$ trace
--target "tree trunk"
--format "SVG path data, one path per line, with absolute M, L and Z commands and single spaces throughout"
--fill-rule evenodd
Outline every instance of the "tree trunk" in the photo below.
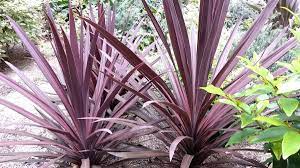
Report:
M 82 162 L 80 168 L 90 168 L 90 159 L 88 158 L 84 159 L 82 159 L 81 162 Z

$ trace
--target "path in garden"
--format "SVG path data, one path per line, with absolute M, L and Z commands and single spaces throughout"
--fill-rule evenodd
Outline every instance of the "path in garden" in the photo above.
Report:
M 42 90 L 46 90 L 51 91 L 51 89 L 45 80 L 41 72 L 33 62 L 28 53 L 20 46 L 14 48 L 14 50 L 11 54 L 9 61 L 10 62 L 23 71 L 26 76 L 39 86 Z M 46 131 L 42 129 L 34 128 L 25 125 L 31 123 L 29 120 L 15 112 L 5 107 L 0 105 L 0 128 L 5 128 L 19 130 L 24 130 L 39 135 L 43 135 L 48 136 Z M 0 82 L 0 97 L 16 104 L 31 112 L 35 111 L 33 104 L 27 99 L 6 85 Z M 33 146 L 25 147 L 14 147 L 0 148 L 1 153 L 4 152 L 14 151 L 15 152 L 24 152 L 42 150 L 37 147 L 31 147 Z M 22 163 L 0 163 L 0 168 L 22 168 L 32 168 L 37 166 L 30 166 L 26 164 Z M 8 67 L 4 67 L 2 62 L 1 67 L 1 71 L 22 85 L 25 86 L 14 72 L 11 71 Z M 13 135 L 8 135 L 0 134 L 0 141 L 10 141 L 24 140 L 24 137 L 20 137 Z M 57 65 L 56 60 L 52 55 L 45 56 L 51 65 Z M 49 50 L 49 46 L 46 42 L 41 48 L 47 53 Z M 53 67 L 56 69 L 58 67 Z

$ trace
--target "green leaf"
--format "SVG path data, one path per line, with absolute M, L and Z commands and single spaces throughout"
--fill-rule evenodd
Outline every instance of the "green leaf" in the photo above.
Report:
M 300 31 L 299 30 L 295 30 L 291 29 L 291 31 L 296 39 L 297 39 L 298 43 L 300 40 Z
M 240 116 L 241 122 L 241 128 L 244 128 L 255 121 L 253 119 L 254 117 L 253 116 L 246 113 L 244 113 Z
M 282 143 L 282 151 L 283 159 L 287 159 L 290 156 L 298 152 L 300 148 L 300 134 L 297 132 L 293 131 L 289 131 L 284 135 Z
M 237 106 L 239 107 L 245 112 L 249 114 L 251 114 L 251 107 L 245 103 L 240 101 L 237 101 Z
M 293 69 L 291 71 L 294 73 L 300 73 L 300 58 L 293 60 L 291 64 L 293 67 Z
M 219 88 L 212 85 L 209 85 L 205 87 L 201 87 L 201 89 L 202 89 L 209 93 L 217 95 L 224 96 L 225 97 L 226 96 L 225 92 L 224 92 Z
M 286 127 L 271 127 L 261 132 L 255 137 L 250 141 L 251 143 L 266 142 L 273 142 L 280 141 L 282 140 L 284 135 L 289 129 Z
M 268 123 L 268 124 L 276 126 L 286 126 L 286 124 L 284 122 L 277 118 L 273 117 L 257 116 L 259 117 L 255 117 L 254 120 Z
M 244 63 L 246 65 L 251 65 L 254 64 L 250 61 L 252 60 L 247 59 L 249 58 L 239 56 L 240 61 Z
M 249 96 L 260 95 L 272 93 L 275 91 L 272 85 L 266 84 L 256 84 L 248 88 L 243 91 L 239 92 L 233 95 L 236 97 L 244 97 Z
M 281 108 L 286 114 L 286 115 L 290 117 L 295 111 L 296 110 L 297 110 L 299 103 L 299 101 L 297 99 L 293 98 L 280 98 L 278 101 L 278 103 Z
M 280 62 L 276 63 L 280 66 L 284 67 L 290 70 L 290 71 L 295 72 L 295 70 L 293 66 L 294 65 L 292 65 L 288 63 L 282 62 Z
M 282 145 L 281 141 L 277 141 L 279 142 L 274 142 L 271 144 L 271 148 L 273 153 L 278 161 L 279 159 L 280 161 L 282 154 Z
M 224 99 L 218 99 L 217 102 L 229 105 L 233 106 L 237 108 L 237 106 L 236 102 L 230 101 L 232 100 Z
M 264 100 L 259 102 L 258 102 L 256 106 L 257 111 L 255 112 L 258 114 L 259 114 L 265 110 L 268 106 L 269 104 L 269 100 Z
M 227 144 L 226 143 L 226 147 L 229 146 L 240 143 L 242 142 L 250 136 L 254 134 L 256 131 L 257 133 L 257 129 L 251 128 L 246 128 L 241 131 L 239 131 L 232 135 L 229 140 Z
M 247 65 L 247 69 L 248 68 L 254 72 L 255 73 L 262 77 L 270 82 L 272 82 L 274 79 L 274 77 L 271 72 L 267 69 L 266 68 L 255 65 L 253 66 L 254 65 L 250 66 L 252 65 Z

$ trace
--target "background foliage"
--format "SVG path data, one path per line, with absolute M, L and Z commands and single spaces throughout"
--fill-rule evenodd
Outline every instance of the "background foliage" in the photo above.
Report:
M 16 0 L 12 1 L 6 0 L 0 0 L 0 36 L 1 38 L 0 42 L 2 54 L 5 52 L 6 46 L 15 44 L 18 40 L 5 19 L 5 15 L 11 16 L 14 19 L 24 27 L 25 31 L 29 33 L 29 36 L 36 39 L 41 37 L 42 32 L 40 28 L 42 27 L 44 22 L 42 12 L 42 1 L 38 0 L 33 3 L 28 0 Z M 141 18 L 145 18 L 146 14 L 140 1 L 128 0 L 129 1 L 115 0 L 89 0 L 95 6 L 98 2 L 114 4 L 116 11 L 116 28 L 117 32 L 120 36 L 128 31 L 133 26 L 139 22 Z M 266 4 L 264 0 L 242 0 L 244 1 L 237 0 L 233 0 L 230 4 L 225 28 L 223 33 L 228 35 L 234 23 L 238 20 L 239 16 L 243 16 L 243 21 L 242 26 L 239 31 L 241 35 L 247 30 L 259 12 L 259 8 Z M 182 5 L 186 22 L 189 27 L 197 27 L 197 13 L 199 0 L 182 0 Z M 68 22 L 68 0 L 51 0 L 50 4 L 57 22 L 60 24 Z M 270 24 L 263 32 L 259 39 L 254 43 L 249 51 L 250 56 L 253 51 L 258 52 L 270 42 L 271 38 L 278 30 Z M 156 16 L 162 26 L 163 29 L 166 30 L 166 24 L 164 18 L 161 1 L 153 0 L 148 0 L 147 2 L 151 8 L 152 11 Z M 145 36 L 145 37 L 140 47 L 143 48 L 153 42 L 154 38 L 150 30 L 154 28 L 149 24 L 144 24 L 142 29 L 140 30 L 140 34 Z M 72 1 L 73 7 L 79 9 L 81 4 L 84 9 L 88 7 L 88 0 L 80 0 L 76 1 Z M 220 46 L 223 46 L 225 41 L 226 35 L 221 38 Z M 143 22 L 148 23 L 148 18 Z M 258 8 L 253 8 L 254 5 Z
M 236 94 L 228 94 L 213 86 L 209 86 L 205 88 L 209 92 L 214 93 L 220 96 L 216 103 L 221 103 L 230 105 L 236 108 L 238 112 L 237 116 L 241 122 L 241 131 L 236 132 L 230 139 L 226 146 L 228 146 L 241 143 L 246 140 L 250 143 L 265 143 L 266 149 L 272 153 L 273 167 L 287 168 L 291 168 L 299 164 L 299 141 L 300 137 L 299 130 L 299 109 L 300 71 L 300 59 L 298 51 L 293 53 L 298 57 L 289 63 L 278 62 L 280 67 L 274 75 L 270 71 L 256 63 L 257 56 L 255 53 L 252 61 L 241 57 L 241 62 L 254 73 L 249 76 L 249 77 L 255 80 L 248 85 L 246 89 Z
M 41 35 L 42 30 L 40 30 L 42 20 L 42 16 L 40 14 L 42 8 L 41 3 L 41 1 L 37 0 L 38 1 L 31 2 L 27 0 L 13 0 L 15 1 L 7 0 L 0 0 L 0 58 L 5 56 L 5 53 L 10 45 L 14 45 L 18 43 L 20 41 L 19 40 L 9 24 L 8 20 L 7 22 L 6 16 L 9 16 L 17 21 L 22 26 L 32 39 L 36 40 L 40 38 L 42 34 Z

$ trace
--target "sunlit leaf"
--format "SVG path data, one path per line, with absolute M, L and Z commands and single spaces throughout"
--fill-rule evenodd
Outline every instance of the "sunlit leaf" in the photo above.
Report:
M 257 110 L 256 113 L 259 114 L 263 112 L 269 105 L 269 100 L 262 100 L 264 101 L 259 101 L 256 105 Z
M 219 88 L 212 85 L 207 85 L 209 86 L 203 87 L 200 88 L 208 92 L 209 93 L 218 95 L 222 96 L 226 96 L 225 92 L 223 91 Z
M 289 131 L 284 135 L 282 143 L 282 153 L 283 159 L 287 159 L 290 156 L 298 152 L 300 148 L 300 134 L 297 132 L 293 131 Z
M 290 117 L 295 111 L 298 107 L 299 106 L 299 102 L 298 99 L 292 98 L 280 98 L 278 101 L 278 103 L 281 108 L 286 114 L 286 115 Z
M 245 112 L 249 114 L 251 114 L 251 110 L 250 106 L 245 103 L 241 101 L 237 101 L 237 106 L 239 107 Z
M 268 117 L 262 116 L 257 116 L 259 117 L 255 117 L 254 120 L 267 123 L 271 125 L 278 126 L 286 126 L 286 124 L 277 117 L 276 116 L 270 117 L 272 116 Z
M 277 160 L 280 160 L 282 155 L 282 144 L 280 140 L 279 142 L 275 142 L 271 143 L 271 148 Z
M 238 109 L 240 109 L 237 105 L 237 103 L 227 99 L 218 99 L 218 101 L 217 102 L 225 104 L 230 105 Z
M 242 113 L 240 117 L 241 121 L 241 128 L 243 128 L 249 125 L 250 124 L 251 124 L 255 121 L 253 119 L 255 118 L 251 115 L 247 113 L 243 113 L 243 115 Z

